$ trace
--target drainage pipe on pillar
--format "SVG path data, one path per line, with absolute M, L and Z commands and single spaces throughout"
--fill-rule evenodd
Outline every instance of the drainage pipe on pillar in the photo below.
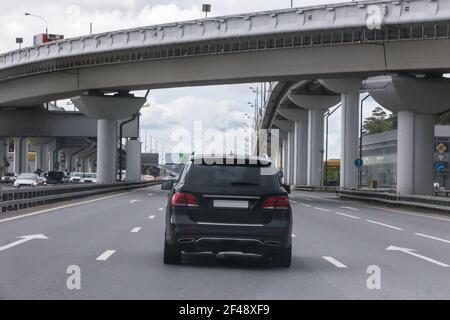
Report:
M 134 115 L 129 120 L 125 121 L 120 124 L 120 134 L 119 152 L 119 181 L 122 181 L 123 161 L 123 155 L 122 157 L 123 149 L 122 141 L 123 139 L 123 126 L 134 121 L 139 115 L 139 113 L 138 113 Z

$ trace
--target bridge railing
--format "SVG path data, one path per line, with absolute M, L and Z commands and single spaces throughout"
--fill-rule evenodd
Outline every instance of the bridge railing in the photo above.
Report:
M 362 200 L 380 202 L 393 205 L 398 205 L 431 209 L 448 211 L 450 214 L 450 198 L 437 197 L 433 196 L 409 195 L 400 195 L 395 193 L 381 192 L 362 191 L 348 190 L 337 190 L 338 196 L 343 199 Z
M 50 187 L 23 188 L 17 189 L 0 190 L 0 214 L 6 212 L 19 210 L 57 202 L 100 194 L 145 187 L 155 185 L 162 183 L 161 181 L 143 181 L 139 182 L 125 182 L 105 184 L 77 185 L 70 185 Z

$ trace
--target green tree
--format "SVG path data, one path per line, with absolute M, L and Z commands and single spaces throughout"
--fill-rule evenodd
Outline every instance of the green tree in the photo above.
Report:
M 388 115 L 384 109 L 380 107 L 376 107 L 372 112 L 372 115 L 364 121 L 363 126 L 363 131 L 365 135 L 375 134 L 387 131 L 395 130 L 397 127 L 397 115 L 393 114 Z
M 437 120 L 437 124 L 442 125 L 450 125 L 450 110 L 440 115 Z

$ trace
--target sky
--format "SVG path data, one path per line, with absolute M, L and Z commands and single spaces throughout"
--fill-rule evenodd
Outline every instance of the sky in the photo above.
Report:
M 16 49 L 15 37 L 24 37 L 24 46 L 31 46 L 33 34 L 44 33 L 45 27 L 44 22 L 34 17 L 27 17 L 23 14 L 27 12 L 45 17 L 48 23 L 49 33 L 64 34 L 66 38 L 89 34 L 91 22 L 95 33 L 179 21 L 203 18 L 201 7 L 203 3 L 209 3 L 213 6 L 210 16 L 217 16 L 286 8 L 290 6 L 290 0 L 125 0 L 18 0 L 14 1 L 2 1 L 2 10 L 0 14 L 0 53 Z M 247 103 L 256 99 L 249 87 L 256 84 L 233 85 L 157 90 L 151 91 L 148 98 L 151 107 L 142 110 L 141 126 L 143 130 L 143 141 L 147 137 L 147 150 L 150 150 L 150 135 L 152 142 L 152 148 L 155 149 L 158 140 L 158 152 L 173 152 L 191 152 L 186 146 L 193 143 L 194 137 L 189 140 L 182 139 L 193 132 L 194 125 L 199 126 L 196 121 L 201 120 L 203 132 L 211 138 L 204 143 L 211 151 L 223 142 L 217 137 L 226 132 L 228 137 L 237 136 L 242 140 L 246 134 L 245 125 L 250 122 L 244 114 L 253 112 Z M 330 119 L 330 158 L 338 158 L 340 151 L 340 113 L 336 112 Z M 342 2 L 342 0 L 294 0 L 294 6 L 298 7 L 328 3 Z M 364 113 L 366 117 L 377 104 L 370 98 Z M 138 91 L 137 95 L 145 94 Z

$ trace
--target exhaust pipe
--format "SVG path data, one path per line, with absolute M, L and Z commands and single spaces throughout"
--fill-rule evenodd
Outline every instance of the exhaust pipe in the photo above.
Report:
M 193 238 L 179 238 L 177 242 L 181 244 L 189 244 L 194 242 L 196 240 Z
M 272 247 L 277 247 L 281 246 L 281 243 L 277 241 L 265 241 L 265 244 Z

